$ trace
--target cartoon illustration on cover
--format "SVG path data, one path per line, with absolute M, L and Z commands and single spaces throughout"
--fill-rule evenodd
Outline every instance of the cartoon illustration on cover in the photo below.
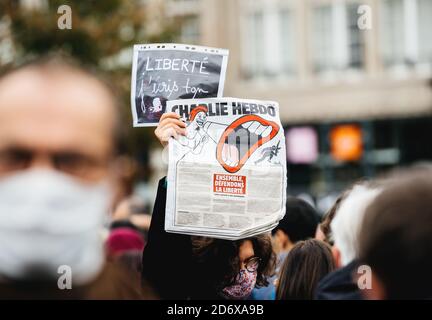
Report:
M 264 119 L 257 115 L 244 115 L 228 125 L 215 122 L 208 120 L 208 110 L 206 106 L 198 106 L 191 111 L 188 121 L 187 130 L 187 135 L 178 139 L 178 142 L 189 149 L 184 156 L 185 158 L 189 154 L 198 155 L 204 152 L 213 152 L 216 146 L 216 159 L 225 170 L 230 173 L 234 173 L 240 170 L 257 149 L 274 138 L 279 131 L 279 125 L 274 122 Z M 265 160 L 271 163 L 275 159 L 280 149 L 278 140 L 277 144 L 261 150 L 261 159 L 254 161 L 256 165 Z

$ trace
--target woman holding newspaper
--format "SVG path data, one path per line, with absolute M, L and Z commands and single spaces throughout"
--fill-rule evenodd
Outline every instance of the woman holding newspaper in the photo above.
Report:
M 275 255 L 272 249 L 270 237 L 266 235 L 260 235 L 235 241 L 231 241 L 169 233 L 164 230 L 166 193 L 166 178 L 160 180 L 148 237 L 148 242 L 143 255 L 143 280 L 148 280 L 163 299 L 247 299 L 254 287 L 267 286 L 267 278 L 274 272 Z M 186 125 L 176 113 L 165 113 L 161 118 L 155 134 L 163 146 L 167 145 L 169 138 L 176 138 L 186 135 Z

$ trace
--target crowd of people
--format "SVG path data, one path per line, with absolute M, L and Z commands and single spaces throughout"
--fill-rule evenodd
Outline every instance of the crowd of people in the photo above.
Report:
M 118 164 L 122 125 L 118 113 L 118 102 L 109 84 L 95 74 L 65 59 L 46 58 L 10 70 L 0 76 L 0 299 L 40 298 L 61 299 L 172 299 L 296 300 L 385 299 L 427 299 L 432 297 L 432 195 L 432 171 L 429 167 L 403 169 L 373 180 L 360 181 L 342 193 L 328 212 L 322 218 L 313 206 L 298 198 L 288 197 L 286 204 L 286 215 L 272 232 L 235 241 L 185 235 L 165 232 L 166 178 L 160 179 L 152 216 L 142 214 L 145 209 L 121 192 L 121 168 Z M 155 134 L 163 146 L 170 138 L 185 134 L 185 125 L 176 114 L 168 113 L 162 116 Z

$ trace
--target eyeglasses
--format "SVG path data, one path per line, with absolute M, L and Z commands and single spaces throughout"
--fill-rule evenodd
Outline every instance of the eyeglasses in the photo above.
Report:
M 257 271 L 257 270 L 259 266 L 260 261 L 261 263 L 261 258 L 254 256 L 249 258 L 244 262 L 246 270 L 251 273 Z

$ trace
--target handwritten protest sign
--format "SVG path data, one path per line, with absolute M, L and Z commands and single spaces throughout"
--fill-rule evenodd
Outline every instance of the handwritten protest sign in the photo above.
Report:
M 187 122 L 186 135 L 169 141 L 169 159 L 165 230 L 171 232 L 233 240 L 247 237 L 268 231 L 275 227 L 285 213 L 286 189 L 286 156 L 284 131 L 279 118 L 279 105 L 275 102 L 228 98 L 175 100 L 167 102 L 167 112 L 175 112 Z
M 156 126 L 161 116 L 165 111 L 167 101 L 178 99 L 190 99 L 212 97 L 222 97 L 228 57 L 228 50 L 178 44 L 152 44 L 148 45 L 134 45 L 131 88 L 131 105 L 134 127 Z

